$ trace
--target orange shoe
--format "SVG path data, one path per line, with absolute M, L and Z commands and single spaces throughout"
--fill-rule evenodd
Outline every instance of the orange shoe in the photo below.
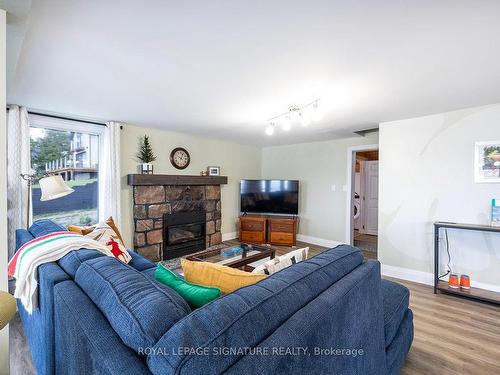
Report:
M 451 288 L 458 289 L 459 287 L 459 279 L 457 274 L 450 274 L 449 279 L 448 285 L 450 289 Z
M 468 290 L 470 289 L 470 278 L 468 275 L 462 274 L 460 277 L 460 288 Z

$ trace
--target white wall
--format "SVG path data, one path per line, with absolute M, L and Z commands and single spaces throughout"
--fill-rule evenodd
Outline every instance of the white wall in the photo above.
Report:
M 374 133 L 363 137 L 342 139 L 262 148 L 262 178 L 285 179 L 300 179 L 299 214 L 300 218 L 299 233 L 304 236 L 312 237 L 303 239 L 311 241 L 318 239 L 332 241 L 345 241 L 346 231 L 346 206 L 347 192 L 343 191 L 343 186 L 347 185 L 347 149 L 352 146 L 364 144 L 378 144 L 378 134 Z M 331 190 L 332 185 L 336 186 L 336 191 Z
M 474 184 L 473 164 L 474 141 L 500 140 L 500 105 L 493 105 L 429 116 L 380 124 L 379 260 L 386 266 L 405 268 L 400 276 L 413 275 L 419 281 L 431 281 L 430 274 L 433 270 L 433 221 L 448 221 L 481 224 L 489 224 L 491 198 L 500 198 L 500 184 Z M 481 286 L 492 289 L 500 285 L 500 235 L 450 230 L 449 234 L 452 257 L 452 267 L 455 272 L 470 274 L 472 281 L 489 284 Z
M 6 174 L 7 169 L 6 150 L 6 70 L 6 12 L 0 9 L 0 109 L 0 127 L 1 131 L 0 136 L 0 290 L 8 291 L 7 270 L 7 204 L 6 195 L 7 191 Z M 8 326 L 0 331 L 0 374 L 9 374 L 9 347 L 8 342 L 9 332 Z
M 157 159 L 154 163 L 154 173 L 159 174 L 180 174 L 197 175 L 208 166 L 220 166 L 222 175 L 228 176 L 228 185 L 222 185 L 221 193 L 222 215 L 221 231 L 224 239 L 236 232 L 239 213 L 239 180 L 245 178 L 260 178 L 261 168 L 261 148 L 243 145 L 237 143 L 217 140 L 183 133 L 125 125 L 121 133 L 122 210 L 122 229 L 127 245 L 133 246 L 133 211 L 132 188 L 127 185 L 126 174 L 138 173 L 138 163 L 135 157 L 138 147 L 139 138 L 145 134 L 149 136 Z M 169 159 L 171 150 L 176 147 L 184 147 L 189 151 L 191 158 L 190 165 L 184 170 L 177 170 L 171 164 Z

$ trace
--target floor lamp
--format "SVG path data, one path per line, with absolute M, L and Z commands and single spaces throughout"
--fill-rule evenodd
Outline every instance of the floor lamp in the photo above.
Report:
M 70 194 L 75 191 L 67 186 L 60 175 L 50 175 L 46 174 L 41 176 L 34 174 L 21 174 L 21 179 L 28 181 L 27 223 L 27 227 L 29 228 L 31 204 L 30 206 L 31 198 L 31 189 L 33 182 L 38 179 L 42 193 L 40 201 L 46 201 L 59 198 Z M 0 290 L 0 330 L 4 328 L 12 318 L 16 311 L 16 307 L 15 298 L 10 294 Z
M 67 186 L 61 175 L 52 175 L 46 174 L 42 175 L 32 174 L 20 174 L 22 179 L 28 182 L 27 217 L 27 229 L 30 225 L 31 201 L 31 188 L 34 180 L 39 180 L 39 183 L 41 191 L 41 196 L 40 201 L 47 201 L 60 198 L 70 194 L 75 190 Z

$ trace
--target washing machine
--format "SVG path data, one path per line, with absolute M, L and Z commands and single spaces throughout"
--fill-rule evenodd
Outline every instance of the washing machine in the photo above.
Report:
M 354 225 L 354 229 L 359 229 L 359 219 L 361 211 L 360 206 L 360 198 L 359 194 L 355 192 L 353 203 L 353 215 Z

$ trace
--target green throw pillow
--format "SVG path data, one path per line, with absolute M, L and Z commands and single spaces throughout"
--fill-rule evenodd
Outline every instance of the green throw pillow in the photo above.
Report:
M 155 276 L 156 280 L 172 288 L 193 308 L 198 308 L 221 296 L 221 291 L 217 288 L 208 287 L 196 285 L 186 281 L 175 273 L 165 267 L 159 263 L 155 272 Z

